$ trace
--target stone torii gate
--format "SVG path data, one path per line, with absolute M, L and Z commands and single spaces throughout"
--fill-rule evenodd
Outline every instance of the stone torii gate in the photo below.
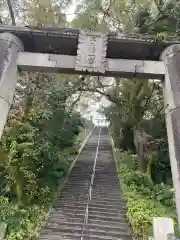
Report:
M 37 72 L 56 72 L 76 74 L 83 74 L 109 76 L 134 77 L 139 77 L 156 78 L 164 80 L 164 88 L 165 108 L 167 127 L 170 157 L 173 180 L 176 192 L 176 203 L 179 225 L 180 227 L 180 64 L 180 42 L 173 41 L 165 42 L 159 42 L 150 36 L 133 35 L 129 36 L 123 34 L 119 36 L 113 34 L 87 33 L 82 32 L 77 29 L 39 29 L 23 27 L 22 28 L 16 27 L 0 26 L 0 122 L 0 135 L 1 137 L 7 118 L 8 112 L 12 103 L 16 82 L 16 76 L 18 69 L 21 70 Z

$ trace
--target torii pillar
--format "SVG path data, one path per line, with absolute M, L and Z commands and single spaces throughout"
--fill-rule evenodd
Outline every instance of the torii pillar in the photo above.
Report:
M 163 60 L 165 65 L 166 70 L 164 86 L 164 92 L 165 110 L 167 130 L 169 148 L 169 152 L 171 165 L 172 176 L 175 189 L 176 204 L 179 227 L 180 229 L 180 44 L 172 45 L 165 49 L 161 56 L 161 60 Z
M 17 77 L 17 61 L 18 53 L 19 51 L 23 51 L 23 45 L 19 39 L 17 37 L 10 33 L 1 33 L 0 36 L 0 138 L 1 138 L 8 114 L 13 98 L 16 85 Z

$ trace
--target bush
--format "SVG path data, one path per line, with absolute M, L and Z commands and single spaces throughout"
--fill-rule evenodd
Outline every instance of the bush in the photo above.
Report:
M 139 171 L 134 171 L 136 172 L 131 172 L 131 173 L 127 179 L 126 177 L 125 184 L 130 185 L 128 184 L 133 184 L 137 186 L 138 187 L 144 186 L 150 188 L 148 189 L 152 189 L 153 187 L 153 183 L 151 179 L 145 174 Z
M 6 239 L 9 240 L 21 239 L 25 239 L 29 240 L 36 236 L 36 234 L 42 223 L 44 219 L 47 214 L 47 210 L 42 207 L 35 205 L 30 206 L 32 207 L 26 208 L 20 208 L 16 210 L 14 210 L 14 212 L 11 218 L 8 219 L 8 226 L 6 236 L 7 234 Z
M 127 191 L 124 195 L 125 199 L 127 203 L 127 215 L 131 225 L 133 229 L 133 231 L 136 236 L 138 240 L 141 239 L 147 239 L 147 237 L 152 235 L 152 225 L 153 217 L 169 217 L 173 218 L 177 228 L 177 221 L 176 216 L 175 209 L 169 208 L 153 200 L 143 196 L 143 197 L 135 190 L 130 189 L 126 188 L 126 192 Z
M 128 153 L 124 153 L 116 152 L 116 157 L 118 161 L 118 168 L 122 191 L 123 191 L 123 195 L 127 205 L 127 215 L 132 228 L 135 235 L 138 240 L 145 240 L 152 235 L 152 225 L 153 217 L 170 217 L 174 219 L 175 227 L 177 230 L 177 219 L 176 214 L 174 197 L 174 193 L 170 186 L 162 184 L 153 184 L 152 180 L 145 174 L 138 171 L 137 158 L 133 156 Z
M 77 150 L 76 139 L 80 129 L 81 123 L 79 115 L 67 114 L 64 109 L 63 115 L 60 111 L 56 114 L 45 118 L 41 115 L 42 121 L 35 124 L 28 120 L 22 123 L 18 121 L 8 122 L 9 127 L 3 137 L 1 144 L 1 151 L 6 154 L 6 158 L 4 162 L 2 177 L 6 180 L 6 186 L 2 188 L 8 189 L 12 197 L 0 198 L 0 221 L 7 223 L 6 240 L 26 240 L 34 239 L 36 233 L 46 216 L 49 208 L 53 203 L 57 194 L 58 187 L 60 179 L 66 176 L 68 172 L 71 163 Z M 52 124 L 52 121 L 58 124 Z
M 173 206 L 175 209 L 175 194 L 174 189 L 169 187 L 169 186 L 162 184 L 157 185 L 157 183 L 154 187 L 154 190 L 156 199 L 164 205 L 171 207 Z

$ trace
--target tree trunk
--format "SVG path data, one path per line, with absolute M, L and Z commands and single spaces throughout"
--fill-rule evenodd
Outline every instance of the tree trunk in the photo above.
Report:
M 134 142 L 135 146 L 139 161 L 139 170 L 144 173 L 146 173 L 147 167 L 147 160 L 144 154 L 144 149 L 143 140 L 140 134 L 141 133 L 135 130 L 134 131 Z
M 148 158 L 147 156 L 148 162 L 146 170 L 146 173 L 149 178 L 151 178 L 152 167 L 153 161 L 152 154 L 150 154 L 152 153 L 148 154 Z
M 11 24 L 15 26 L 16 25 L 14 13 L 13 8 L 12 1 L 11 0 L 7 0 L 7 2 L 10 14 L 12 22 L 13 23 Z

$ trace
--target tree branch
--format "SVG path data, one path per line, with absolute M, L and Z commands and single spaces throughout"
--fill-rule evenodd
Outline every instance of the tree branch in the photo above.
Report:
M 149 102 L 151 99 L 153 93 L 155 89 L 156 84 L 155 83 L 154 81 L 153 83 L 152 92 L 150 96 L 146 99 L 146 103 L 145 103 L 144 107 L 146 110 L 147 105 L 148 107 Z
M 12 22 L 12 26 L 13 24 L 15 27 L 16 23 L 13 9 L 12 2 L 11 0 L 7 0 L 7 2 L 10 14 Z
M 79 96 L 77 98 L 72 104 L 70 108 L 70 111 L 71 113 L 74 107 L 79 101 L 82 95 L 82 90 L 79 94 Z

